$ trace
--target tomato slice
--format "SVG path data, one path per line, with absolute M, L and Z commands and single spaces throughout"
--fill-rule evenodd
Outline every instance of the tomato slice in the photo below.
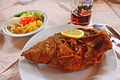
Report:
M 27 21 L 22 21 L 21 23 L 24 27 L 27 23 Z
M 36 17 L 24 17 L 23 19 L 22 17 L 20 21 L 23 26 L 24 26 L 30 23 L 31 22 L 32 22 L 36 21 Z
M 31 17 L 30 22 L 32 22 L 36 21 L 36 18 L 35 17 Z
M 22 17 L 20 21 L 23 26 L 24 26 L 29 23 L 28 21 L 28 17 L 24 17 L 23 19 Z

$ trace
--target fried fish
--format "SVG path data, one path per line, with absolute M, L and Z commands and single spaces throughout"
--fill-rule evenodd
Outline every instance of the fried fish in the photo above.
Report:
M 79 39 L 75 39 L 67 38 L 63 36 L 59 33 L 54 34 L 56 35 L 51 36 L 47 39 L 41 42 L 40 42 L 33 46 L 29 49 L 28 50 L 23 52 L 22 55 L 23 56 L 27 59 L 34 62 L 38 63 L 42 63 L 46 64 L 51 67 L 55 68 L 63 72 L 70 72 L 74 71 L 83 70 L 99 63 L 103 60 L 104 56 L 106 51 L 111 49 L 112 47 L 112 43 L 110 42 L 110 38 L 108 34 L 105 32 L 101 32 L 94 29 L 90 29 L 80 28 L 79 29 L 84 31 L 84 33 L 85 33 L 83 37 Z

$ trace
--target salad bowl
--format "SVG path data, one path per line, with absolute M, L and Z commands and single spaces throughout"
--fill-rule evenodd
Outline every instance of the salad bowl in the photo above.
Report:
M 27 10 L 27 11 L 23 11 L 14 15 L 13 17 L 10 18 L 9 20 L 4 23 L 4 25 L 2 26 L 2 29 L 5 34 L 12 37 L 25 37 L 25 36 L 29 36 L 34 34 L 42 30 L 46 24 L 47 22 L 47 16 L 46 13 L 43 12 L 39 10 Z M 21 15 L 21 13 L 23 13 L 26 12 L 27 14 L 24 14 L 22 15 L 22 18 L 25 16 L 26 19 L 26 16 L 27 16 L 27 21 L 29 16 L 31 17 L 32 15 L 35 15 L 31 13 L 31 14 L 29 12 L 33 12 L 33 13 L 36 12 L 42 14 L 43 17 L 44 19 L 44 21 L 42 22 L 42 24 L 39 25 L 36 29 L 33 29 L 30 31 L 30 30 L 28 30 L 29 32 L 25 32 L 25 33 L 14 33 L 14 32 L 12 32 L 8 29 L 8 24 L 12 18 L 15 18 L 16 19 L 16 17 L 19 17 Z M 24 22 L 20 22 L 21 24 L 20 25 L 22 24 L 22 25 L 29 26 L 29 28 L 31 29 L 33 26 L 30 25 L 34 25 L 32 23 L 36 23 L 37 24 L 37 21 L 35 22 L 35 21 L 33 21 L 33 18 L 31 18 L 31 20 L 29 19 L 29 22 L 28 21 L 27 22 L 25 20 L 23 20 Z M 26 28 L 24 26 L 21 27 Z M 30 15 L 27 15 L 27 14 L 30 14 Z M 21 31 L 18 30 L 19 32 Z M 29 23 L 27 24 L 27 23 Z M 27 12 L 28 12 L 28 13 Z M 21 19 L 21 18 L 20 18 Z M 36 19 L 37 20 L 37 19 Z M 14 21 L 13 21 L 14 22 Z M 11 26 L 11 25 L 10 25 Z M 28 29 L 28 28 L 27 28 Z

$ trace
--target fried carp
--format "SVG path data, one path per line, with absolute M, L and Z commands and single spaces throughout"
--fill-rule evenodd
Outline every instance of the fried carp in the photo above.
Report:
M 74 71 L 83 70 L 99 63 L 103 60 L 104 56 L 106 51 L 111 49 L 112 47 L 112 43 L 110 42 L 110 38 L 108 34 L 105 32 L 101 32 L 94 29 L 90 29 L 80 28 L 79 29 L 84 31 L 84 33 L 85 33 L 83 37 L 79 39 L 75 39 L 67 38 L 63 36 L 59 33 L 54 34 L 56 35 L 51 36 L 47 39 L 41 42 L 40 42 L 33 46 L 29 49 L 28 50 L 23 52 L 22 55 L 23 56 L 27 59 L 34 62 L 38 63 L 42 63 L 46 64 L 51 67 L 55 68 L 63 72 L 70 72 Z

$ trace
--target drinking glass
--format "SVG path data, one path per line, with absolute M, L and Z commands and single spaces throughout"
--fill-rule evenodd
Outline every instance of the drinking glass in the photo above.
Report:
M 90 23 L 91 12 L 93 11 L 91 11 L 93 4 L 93 0 L 72 0 L 72 5 L 71 18 L 71 22 L 76 25 L 86 26 L 87 25 Z

